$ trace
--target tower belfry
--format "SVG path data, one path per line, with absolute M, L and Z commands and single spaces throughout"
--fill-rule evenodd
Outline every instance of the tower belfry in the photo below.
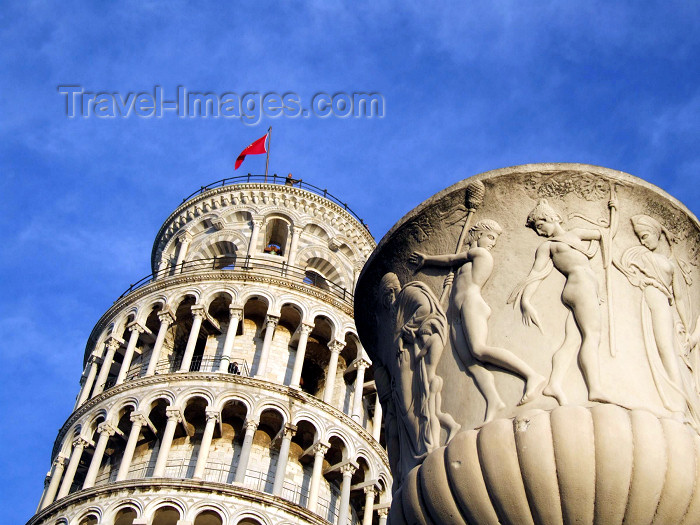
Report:
M 234 525 L 385 523 L 390 501 L 391 476 L 384 443 L 381 408 L 374 384 L 374 369 L 358 339 L 353 319 L 353 293 L 358 275 L 375 244 L 364 223 L 341 201 L 316 186 L 284 178 L 247 175 L 214 183 L 189 196 L 167 219 L 156 236 L 151 256 L 152 274 L 129 288 L 100 318 L 89 337 L 76 405 L 58 434 L 39 507 L 29 524 Z

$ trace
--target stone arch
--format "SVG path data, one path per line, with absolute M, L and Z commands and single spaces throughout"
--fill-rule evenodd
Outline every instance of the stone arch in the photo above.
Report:
M 199 299 L 199 303 L 205 306 L 208 310 L 211 304 L 211 302 L 220 297 L 227 296 L 230 300 L 230 305 L 234 305 L 238 303 L 239 298 L 239 294 L 238 290 L 230 286 L 219 286 L 206 291 Z
M 273 294 L 267 289 L 256 287 L 250 287 L 250 289 L 245 290 L 240 294 L 239 303 L 241 307 L 245 307 L 248 302 L 253 298 L 256 297 L 263 300 L 267 306 L 268 313 L 272 312 L 276 303 L 276 300 Z
M 374 455 L 367 449 L 361 445 L 355 449 L 354 455 L 358 460 L 361 458 L 364 460 L 368 467 L 368 473 L 369 479 L 377 479 L 379 474 L 376 464 L 376 459 L 374 459 Z
M 206 389 L 199 386 L 191 387 L 178 394 L 178 395 L 172 407 L 184 410 L 190 400 L 196 397 L 202 398 L 206 401 L 208 406 L 210 407 L 214 406 L 212 394 Z
M 94 412 L 90 413 L 86 419 L 84 420 L 82 432 L 87 432 L 92 433 L 96 430 L 99 420 L 107 421 L 107 417 L 108 413 L 106 409 L 100 408 Z M 89 438 L 92 436 L 81 434 L 85 437 Z
M 204 502 L 198 502 L 189 509 L 189 519 L 193 521 L 193 525 L 201 525 L 197 522 L 197 518 L 203 513 L 212 512 L 216 514 L 224 525 L 229 523 L 229 513 L 225 505 L 214 502 L 202 501 Z M 207 522 L 204 522 L 204 525 L 211 525 Z
M 232 518 L 231 523 L 233 525 L 272 525 L 271 519 L 265 514 L 252 509 L 246 509 L 238 513 Z
M 252 416 L 258 422 L 262 413 L 268 410 L 278 411 L 281 416 L 283 425 L 290 421 L 290 417 L 289 408 L 285 405 L 283 401 L 269 398 L 264 398 L 259 401 L 252 412 Z
M 232 392 L 223 392 L 216 400 L 212 407 L 218 411 L 221 412 L 226 404 L 230 402 L 239 402 L 245 406 L 247 414 L 252 414 L 255 403 L 250 395 L 242 392 L 230 393 Z
M 122 411 L 131 408 L 132 411 L 137 409 L 139 401 L 135 396 L 131 396 L 117 400 L 108 410 L 106 417 L 106 421 L 111 422 L 116 421 Z
M 151 410 L 153 404 L 160 400 L 164 400 L 168 406 L 173 407 L 176 396 L 174 392 L 163 388 L 153 392 L 149 392 L 147 396 L 140 400 L 137 410 L 147 413 Z
M 103 513 L 101 508 L 97 506 L 91 506 L 84 510 L 75 521 L 75 525 L 97 525 L 102 523 L 102 519 Z
M 126 509 L 130 509 L 135 512 L 137 518 L 143 515 L 143 506 L 141 502 L 134 498 L 126 498 L 112 503 L 105 513 L 105 519 L 107 523 L 115 523 L 115 525 L 121 525 L 116 520 L 120 512 Z
M 307 234 L 315 236 L 327 241 L 334 237 L 334 232 L 330 231 L 329 227 L 321 224 L 317 221 L 312 220 L 308 222 L 304 227 L 303 232 Z
M 175 509 L 179 515 L 177 519 L 180 520 L 186 515 L 186 504 L 178 498 L 169 497 L 164 499 L 154 501 L 149 503 L 145 514 L 149 515 L 147 522 L 152 525 L 163 525 L 155 520 L 163 509 L 170 508 Z M 167 521 L 163 521 L 168 525 L 171 525 Z M 176 520 L 173 524 L 174 525 L 178 524 Z M 170 518 L 169 515 L 166 519 Z
M 201 296 L 202 292 L 199 288 L 194 287 L 192 288 L 188 288 L 183 290 L 179 290 L 168 299 L 167 307 L 168 306 L 174 311 L 176 311 L 178 307 L 187 296 L 192 296 L 196 299 L 194 304 L 199 304 L 199 300 Z

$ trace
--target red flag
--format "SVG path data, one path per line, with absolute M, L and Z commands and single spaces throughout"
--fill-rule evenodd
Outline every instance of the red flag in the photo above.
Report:
M 238 169 L 244 160 L 247 155 L 258 154 L 262 154 L 267 153 L 266 142 L 269 134 L 265 134 L 264 136 L 255 141 L 243 150 L 239 155 L 236 160 L 234 169 Z

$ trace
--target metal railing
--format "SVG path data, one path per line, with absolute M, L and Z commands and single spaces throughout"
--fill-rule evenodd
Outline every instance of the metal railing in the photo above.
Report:
M 222 357 L 212 357 L 194 356 L 189 367 L 189 372 L 218 372 L 222 361 Z M 156 366 L 154 372 L 155 375 L 161 375 L 173 373 L 179 371 L 182 363 L 182 356 L 179 356 L 174 359 L 166 358 L 160 360 Z M 249 376 L 250 370 L 246 360 L 238 357 L 231 357 L 226 374 Z M 130 367 L 125 377 L 125 381 L 129 381 L 137 379 L 144 376 L 148 366 L 148 362 L 134 364 Z
M 273 256 L 257 258 L 247 256 L 241 259 L 229 255 L 184 262 L 178 265 L 159 270 L 142 278 L 133 284 L 119 296 L 115 302 L 121 299 L 133 291 L 149 284 L 159 279 L 190 272 L 216 270 L 236 273 L 244 280 L 253 272 L 270 276 L 281 277 L 293 282 L 305 284 L 318 289 L 336 298 L 346 302 L 353 303 L 353 294 L 344 287 L 332 281 L 315 276 L 312 278 L 307 275 L 307 269 L 290 265 L 284 260 L 276 261 Z
M 331 484 L 329 499 L 319 495 L 316 513 L 331 523 L 337 523 L 340 508 L 340 491 L 336 486 Z M 202 480 L 214 483 L 232 484 L 235 473 L 235 467 L 229 463 L 209 461 L 206 465 Z M 167 461 L 164 474 L 165 478 L 189 479 L 193 476 L 197 458 L 172 458 Z M 271 494 L 274 483 L 274 476 L 265 472 L 247 469 L 242 485 L 246 488 L 260 492 Z M 304 507 L 308 505 L 309 489 L 284 480 L 281 496 L 289 501 Z M 155 465 L 154 460 L 130 465 L 126 480 L 144 479 L 152 476 Z M 115 482 L 119 467 L 118 463 L 98 475 L 95 482 L 96 486 Z M 351 507 L 351 525 L 359 524 L 359 520 L 355 509 Z M 80 485 L 76 483 L 71 492 L 81 489 Z
M 254 175 L 250 174 L 227 178 L 214 182 L 202 187 L 183 199 L 183 204 L 194 197 L 214 188 L 229 185 L 247 183 L 257 183 L 278 184 L 303 189 L 324 197 L 340 206 L 357 219 L 363 226 L 367 227 L 363 220 L 345 203 L 330 193 L 327 189 L 323 189 L 303 181 L 302 179 L 292 179 L 274 174 L 272 175 Z

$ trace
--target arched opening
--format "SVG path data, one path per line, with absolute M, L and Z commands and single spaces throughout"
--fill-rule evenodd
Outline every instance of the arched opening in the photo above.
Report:
M 262 525 L 261 522 L 255 519 L 251 518 L 245 518 L 240 521 L 239 521 L 237 525 Z
M 329 319 L 319 315 L 314 321 L 314 327 L 308 339 L 300 381 L 300 386 L 303 391 L 318 398 L 322 398 L 323 393 L 326 381 L 326 375 L 330 361 L 330 352 L 328 345 L 332 336 L 332 325 Z
M 356 338 L 348 335 L 345 340 L 346 345 L 341 351 L 338 362 L 338 370 L 342 375 L 343 379 L 341 397 L 342 402 L 340 407 L 343 412 L 348 415 L 352 415 L 353 411 L 354 398 L 356 389 L 363 389 L 365 380 L 362 378 L 363 385 L 357 384 L 358 373 L 357 368 L 357 362 L 361 357 L 361 347 L 357 342 Z
M 260 463 L 260 471 L 258 475 L 259 482 L 257 483 L 257 487 L 250 487 L 256 490 L 271 493 L 274 485 L 274 479 L 278 458 L 278 446 L 284 422 L 284 418 L 280 412 L 274 409 L 266 409 L 260 416 L 259 424 L 254 436 L 253 445 L 267 452 L 267 454 L 263 453 Z M 252 469 L 248 467 L 247 478 Z
M 260 297 L 251 297 L 245 304 L 243 311 L 243 318 L 242 323 L 243 334 L 240 340 L 240 345 L 235 346 L 243 349 L 242 356 L 250 365 L 252 373 L 257 373 L 265 332 L 265 321 L 268 309 L 268 305 L 266 300 Z
M 189 399 L 183 413 L 184 430 L 180 424 L 170 451 L 166 473 L 167 477 L 184 478 L 189 478 L 193 476 L 207 419 L 206 412 L 208 404 L 207 400 L 201 397 L 194 397 Z
M 137 518 L 137 513 L 135 509 L 128 507 L 119 510 L 115 517 L 114 525 L 132 525 L 134 520 Z
M 205 510 L 197 515 L 194 521 L 194 525 L 224 525 L 221 516 L 216 512 L 212 510 Z
M 247 409 L 245 404 L 237 400 L 229 400 L 223 407 L 221 413 L 221 436 L 212 443 L 217 448 L 219 458 L 221 458 L 221 464 L 220 475 L 214 479 L 205 477 L 206 480 L 228 483 L 232 483 L 238 468 L 246 468 L 239 465 L 240 454 L 245 434 L 245 427 L 247 415 Z
M 289 224 L 285 221 L 279 218 L 267 219 L 265 226 L 265 233 L 264 252 L 271 255 L 283 255 L 286 251 L 287 240 L 289 231 Z
M 79 525 L 97 525 L 99 521 L 99 519 L 97 515 L 92 513 L 84 517 L 79 521 Z
M 337 467 L 347 459 L 347 449 L 344 441 L 335 435 L 329 439 L 329 448 L 325 455 L 323 467 L 324 477 L 327 481 L 327 485 L 324 491 L 319 495 L 318 508 L 318 513 L 328 521 L 332 523 L 336 523 L 339 510 L 340 498 L 340 491 L 342 480 L 342 474 Z
M 307 506 L 312 474 L 314 458 L 314 452 L 312 447 L 317 440 L 318 434 L 317 430 L 313 423 L 305 420 L 301 420 L 296 423 L 297 430 L 292 439 L 289 452 L 289 460 L 287 468 L 291 476 L 297 479 L 301 476 L 301 482 L 294 488 L 298 490 L 283 490 L 283 497 L 303 506 Z
M 329 290 L 329 286 L 326 278 L 316 271 L 307 269 L 304 274 L 303 283 L 312 286 L 325 290 Z
M 180 519 L 180 513 L 175 507 L 171 506 L 165 506 L 160 508 L 155 512 L 153 520 L 151 525 L 177 525 L 177 523 Z
M 141 427 L 141 431 L 127 477 L 127 479 L 138 479 L 153 475 L 154 470 L 160 445 L 160 440 L 163 435 L 167 421 L 166 409 L 169 405 L 168 401 L 164 399 L 158 399 L 152 403 L 147 417 L 153 426 L 145 425 Z
M 365 483 L 370 481 L 370 471 L 368 463 L 364 457 L 361 456 L 357 458 L 358 469 L 354 473 L 351 479 L 351 486 L 355 486 L 359 488 L 351 491 L 351 496 L 350 501 L 351 511 L 356 514 L 361 515 L 365 506 L 366 496 L 364 492 L 364 487 Z

